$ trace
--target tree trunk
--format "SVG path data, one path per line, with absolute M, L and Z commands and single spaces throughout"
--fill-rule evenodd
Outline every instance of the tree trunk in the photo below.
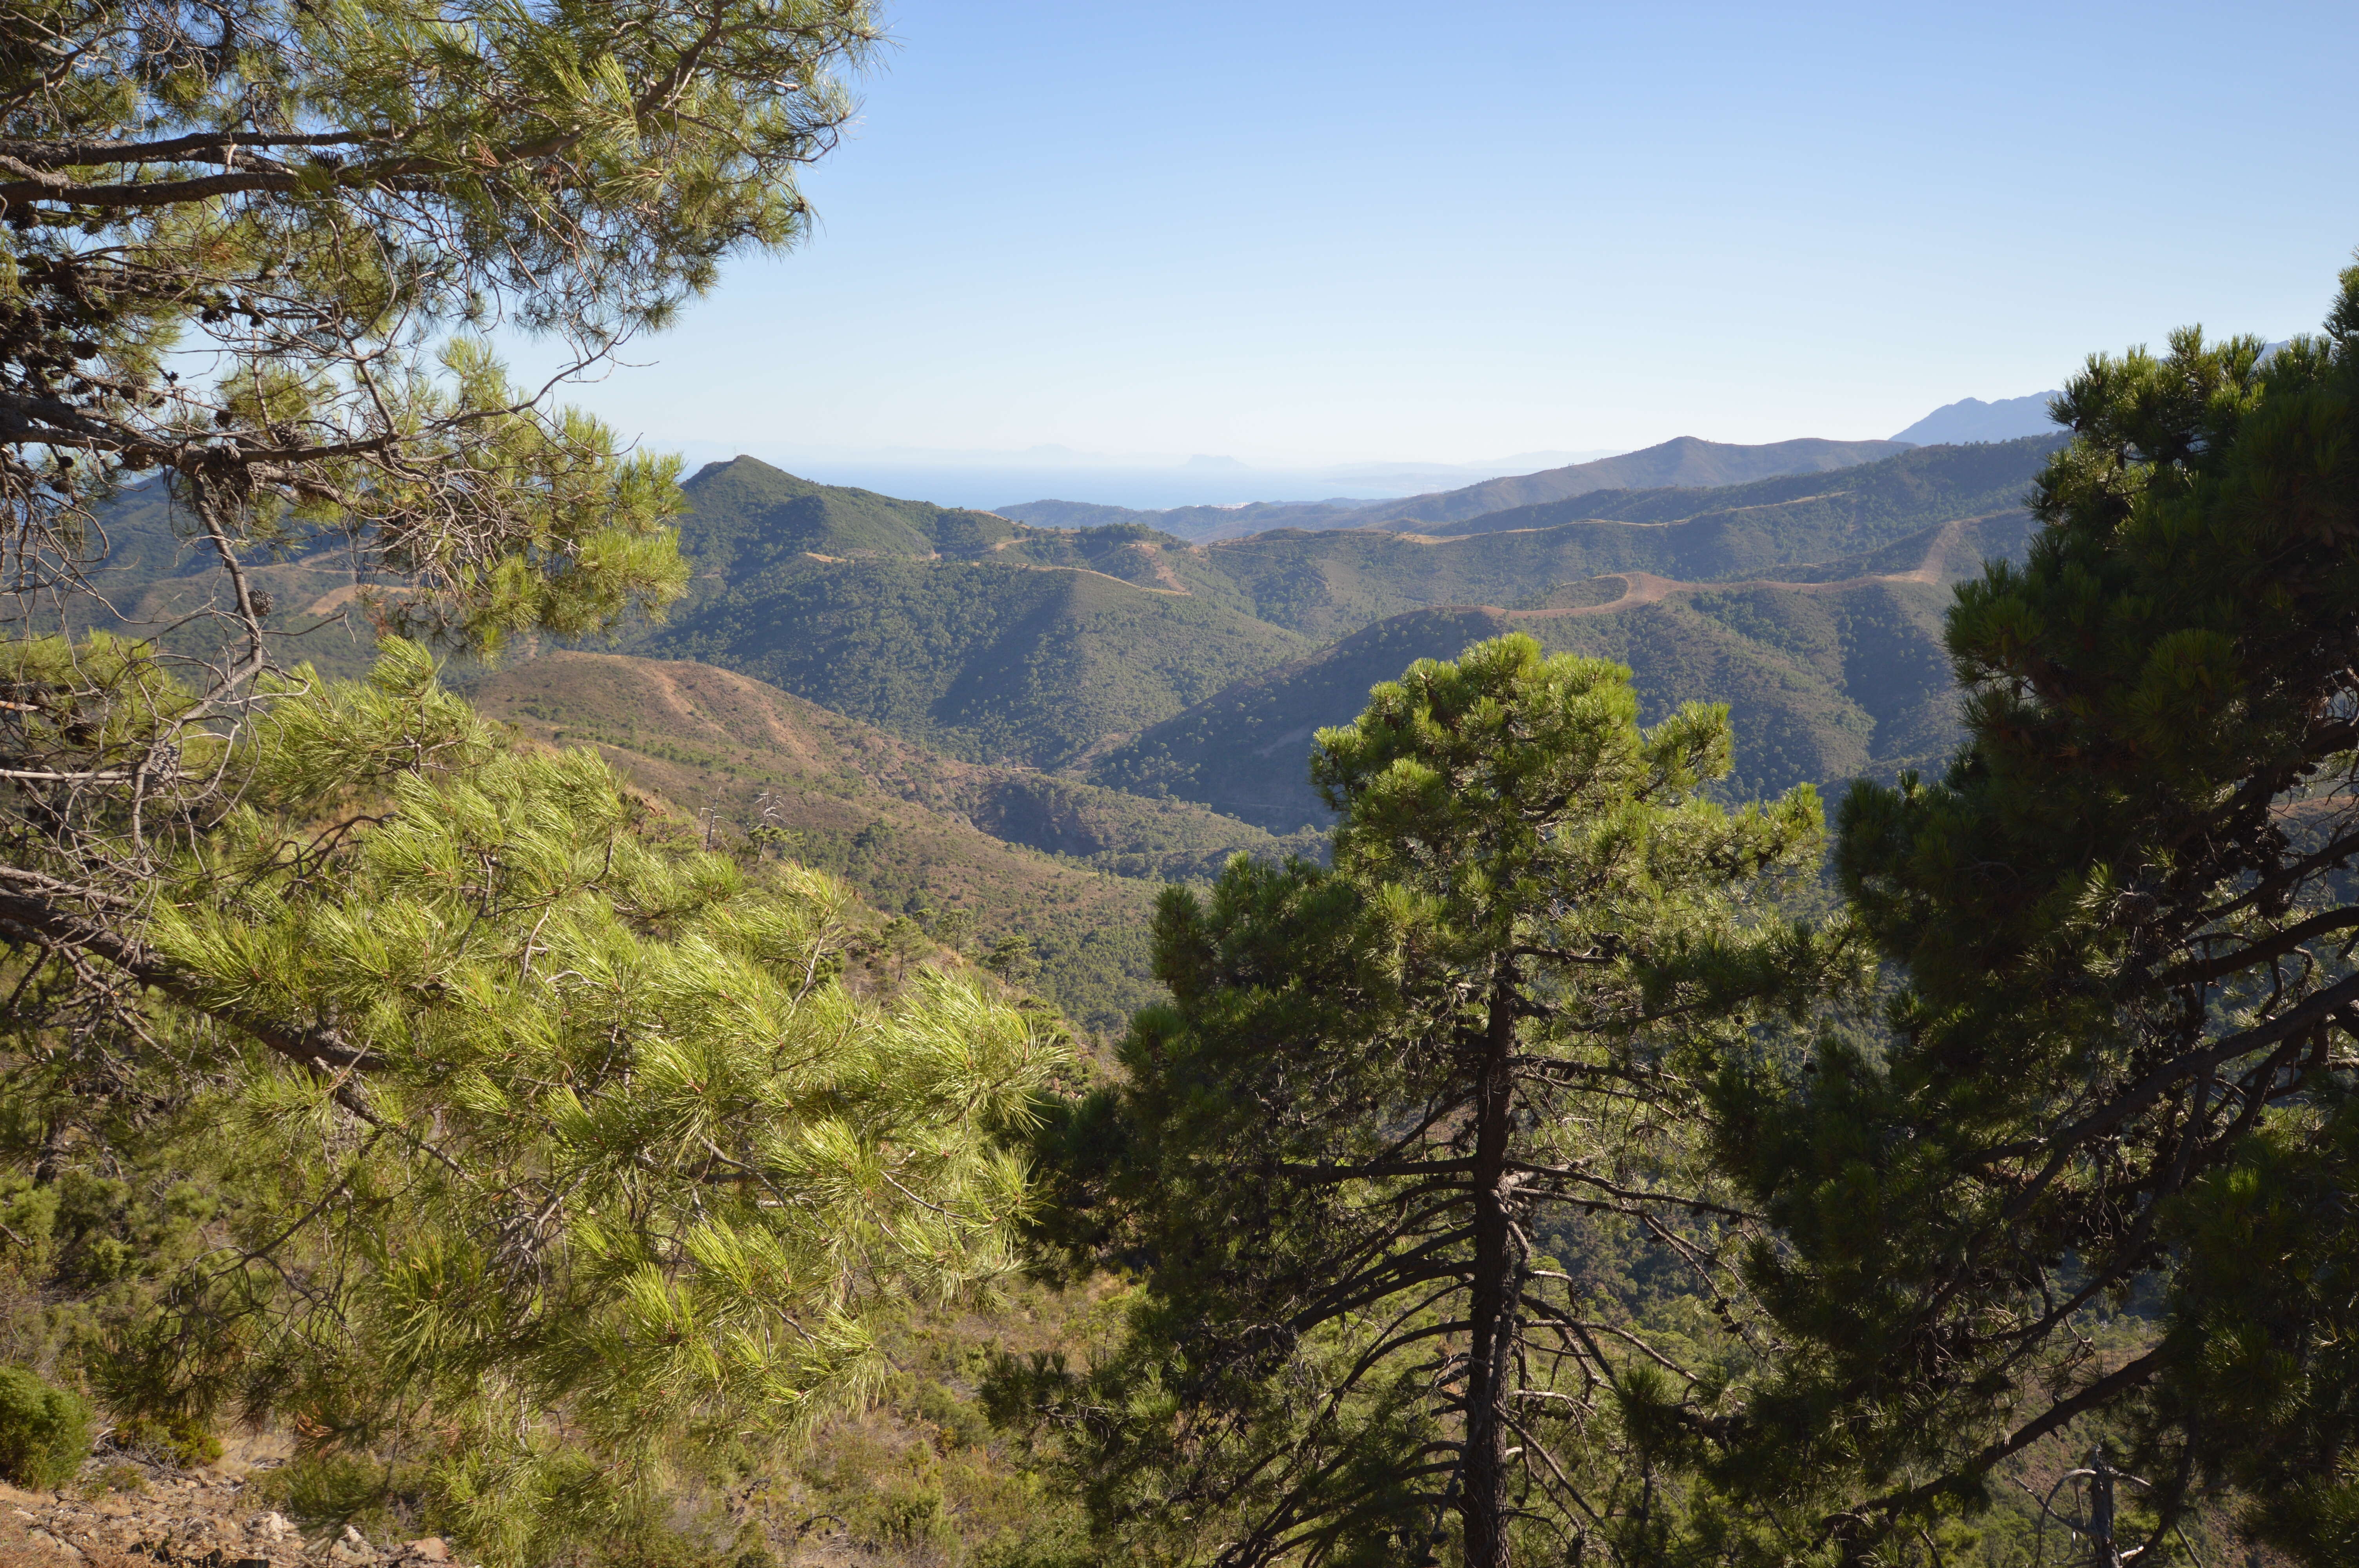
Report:
M 1515 1040 L 1516 979 L 1511 961 L 1501 959 L 1495 973 L 1475 1098 L 1476 1127 L 1473 1173 L 1474 1259 L 1470 1306 L 1470 1361 L 1465 1386 L 1463 1487 L 1461 1504 L 1467 1568 L 1508 1568 L 1504 1425 L 1501 1416 L 1512 1326 L 1514 1254 L 1505 1177 L 1513 1108 L 1512 1053 Z

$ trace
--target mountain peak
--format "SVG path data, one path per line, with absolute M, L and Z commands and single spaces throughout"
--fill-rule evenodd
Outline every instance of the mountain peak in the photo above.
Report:
M 1637 451 L 1526 475 L 1505 478 L 1385 505 L 1379 526 L 1449 522 L 1604 490 L 1684 489 L 1714 487 L 1785 474 L 1827 471 L 1875 461 L 1905 451 L 1908 442 L 1802 439 L 1759 445 L 1734 445 L 1682 436 Z
M 2056 427 L 2049 413 L 2049 401 L 2060 394 L 2051 391 L 1986 403 L 1970 396 L 1942 406 L 1897 434 L 1892 439 L 1923 445 L 2001 441 L 2053 433 Z

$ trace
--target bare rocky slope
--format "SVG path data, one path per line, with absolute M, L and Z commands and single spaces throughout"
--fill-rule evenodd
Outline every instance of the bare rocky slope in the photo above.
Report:
M 373 1540 L 353 1525 L 301 1528 L 288 1519 L 268 1481 L 282 1453 L 257 1464 L 233 1458 L 192 1471 L 133 1462 L 116 1454 L 91 1460 L 69 1486 L 35 1494 L 0 1484 L 0 1568 L 59 1568 L 60 1563 L 82 1563 L 96 1568 L 418 1568 L 468 1562 L 438 1536 Z

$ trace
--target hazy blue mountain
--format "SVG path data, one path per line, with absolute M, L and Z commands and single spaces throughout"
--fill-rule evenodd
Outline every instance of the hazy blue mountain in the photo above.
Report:
M 1259 502 L 1238 505 L 1180 507 L 1158 511 L 1060 500 L 1042 500 L 998 508 L 998 514 L 1036 526 L 1072 529 L 1125 524 L 1148 528 L 1199 544 L 1237 538 L 1281 528 L 1317 529 L 1360 526 L 1391 503 L 1339 497 L 1317 502 Z
M 1157 511 L 1130 510 L 1061 500 L 1046 500 L 999 507 L 1000 515 L 1049 526 L 1086 526 L 1121 522 L 1147 526 L 1201 543 L 1237 538 L 1281 528 L 1319 529 L 1386 527 L 1413 532 L 1432 530 L 1426 526 L 1600 491 L 1723 486 L 1776 475 L 1825 471 L 1875 460 L 1906 449 L 1906 443 L 1803 439 L 1757 446 L 1728 445 L 1683 437 L 1642 450 L 1400 499 L 1372 502 L 1341 499 L 1312 503 L 1257 503 L 1242 506 L 1196 506 Z
M 1647 449 L 1607 459 L 1520 476 L 1492 480 L 1457 490 L 1386 503 L 1371 512 L 1389 524 L 1423 532 L 1422 524 L 1446 523 L 1606 491 L 1709 488 L 1732 485 L 1775 476 L 1824 472 L 1886 459 L 1905 449 L 1905 444 L 1892 441 L 1836 441 L 1810 438 L 1760 445 L 1731 445 L 1682 437 Z
M 2049 404 L 2059 393 L 2051 391 L 1986 403 L 1970 396 L 1937 409 L 1898 433 L 1892 439 L 1921 445 L 2004 441 L 2027 437 L 2055 434 L 2059 429 L 2049 416 Z
M 1716 516 L 1732 534 L 1755 537 L 1756 562 L 1792 561 L 1868 547 L 1868 534 L 1884 528 L 1886 540 L 1947 517 L 2016 506 L 2063 432 L 2003 443 L 1901 448 L 1896 456 L 1829 472 L 1795 473 L 1707 489 L 1673 488 L 1591 492 L 1562 501 L 1515 507 L 1419 529 L 1429 536 L 1444 538 L 1555 526 L 1577 521 L 1611 520 L 1633 524 L 1692 523 Z M 1834 529 L 1812 545 L 1799 530 L 1822 525 Z M 1728 571 L 1681 574 L 1721 577 Z

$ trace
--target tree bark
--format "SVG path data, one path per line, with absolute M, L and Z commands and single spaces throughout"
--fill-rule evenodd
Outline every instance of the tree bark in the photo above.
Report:
M 1463 1485 L 1461 1504 L 1467 1568 L 1508 1568 L 1506 1463 L 1503 1454 L 1502 1407 L 1509 1346 L 1514 1244 L 1509 1223 L 1506 1166 L 1512 1126 L 1516 977 L 1512 959 L 1501 957 L 1495 970 L 1475 1096 L 1475 1146 L 1473 1165 L 1474 1263 L 1470 1303 L 1470 1357 L 1465 1388 Z

